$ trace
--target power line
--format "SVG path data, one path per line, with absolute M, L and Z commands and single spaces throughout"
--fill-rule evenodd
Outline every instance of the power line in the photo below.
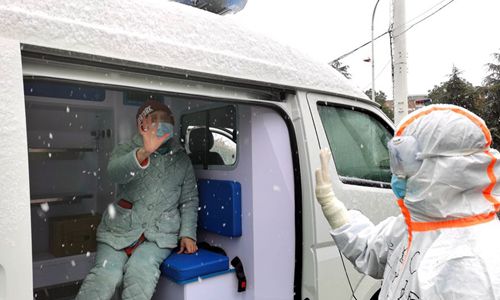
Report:
M 422 19 L 415 23 L 405 30 L 396 36 L 393 37 L 396 38 L 405 33 L 411 29 L 415 26 L 424 21 L 430 17 L 434 15 L 438 12 L 440 11 L 450 4 L 456 0 L 451 0 L 445 4 L 431 14 Z
M 335 59 L 328 63 L 331 65 L 336 61 L 338 61 L 353 53 L 371 43 L 372 42 L 371 40 L 367 42 L 358 47 L 351 51 L 341 56 L 336 59 Z M 389 33 L 389 31 L 386 31 L 373 39 L 373 41 L 374 41 L 380 38 Z
M 375 80 L 378 79 L 383 72 L 387 67 L 391 61 L 391 59 L 388 59 L 380 71 L 379 71 L 375 77 Z M 370 85 L 372 84 L 370 83 L 366 85 L 365 85 L 363 89 L 364 90 L 366 90 L 369 86 Z
M 449 1 L 447 0 L 441 0 L 441 1 L 437 3 L 428 9 L 411 19 L 404 24 L 407 24 L 419 18 L 427 13 L 444 2 Z
M 456 0 L 451 0 L 439 8 L 431 14 L 425 17 L 413 24 L 408 28 L 401 33 L 396 36 L 391 37 L 395 38 L 405 33 L 411 29 L 418 24 L 422 22 L 435 14 Z M 371 40 L 350 51 L 333 60 L 329 62 L 330 65 L 334 63 L 336 61 L 338 61 L 344 58 L 362 48 L 371 43 L 372 42 Z M 428 12 L 446 0 L 442 0 L 425 11 L 404 24 L 405 25 L 401 25 L 404 26 L 414 20 Z M 394 28 L 386 31 L 375 38 L 372 40 L 374 41 L 384 36 L 392 31 L 394 31 Z

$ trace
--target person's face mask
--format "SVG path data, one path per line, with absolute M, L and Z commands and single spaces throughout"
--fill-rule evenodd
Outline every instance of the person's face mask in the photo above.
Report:
M 397 177 L 399 176 L 393 175 L 392 174 L 391 183 L 391 187 L 394 193 L 397 197 L 398 199 L 402 199 L 405 197 L 406 193 L 407 178 Z
M 158 125 L 157 133 L 156 133 L 158 137 L 160 137 L 168 133 L 170 134 L 169 136 L 164 142 L 168 141 L 173 135 L 174 131 L 174 127 L 173 124 L 166 122 L 159 122 Z

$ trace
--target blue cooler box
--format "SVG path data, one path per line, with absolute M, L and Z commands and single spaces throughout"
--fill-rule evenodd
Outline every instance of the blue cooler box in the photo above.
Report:
M 204 278 L 224 273 L 229 271 L 229 257 L 203 249 L 199 249 L 197 253 L 193 254 L 181 254 L 173 253 L 163 261 L 160 267 L 162 275 L 180 284 L 183 284 L 195 281 L 200 277 Z

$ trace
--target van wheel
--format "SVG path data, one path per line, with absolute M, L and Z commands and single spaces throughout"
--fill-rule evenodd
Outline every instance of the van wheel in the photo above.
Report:
M 379 298 L 380 290 L 379 290 L 369 299 L 372 300 L 378 300 Z

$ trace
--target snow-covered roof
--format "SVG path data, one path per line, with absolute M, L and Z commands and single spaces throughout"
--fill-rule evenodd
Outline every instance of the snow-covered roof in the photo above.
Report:
M 339 94 L 360 99 L 369 100 L 367 96 L 331 67 L 315 61 L 298 51 L 262 35 L 250 31 L 238 24 L 236 20 L 165 0 L 80 0 L 76 1 L 58 0 L 27 0 L 23 1 L 0 0 L 0 25 L 2 37 L 14 39 L 26 44 L 115 58 L 202 74 L 233 78 L 259 83 Z

